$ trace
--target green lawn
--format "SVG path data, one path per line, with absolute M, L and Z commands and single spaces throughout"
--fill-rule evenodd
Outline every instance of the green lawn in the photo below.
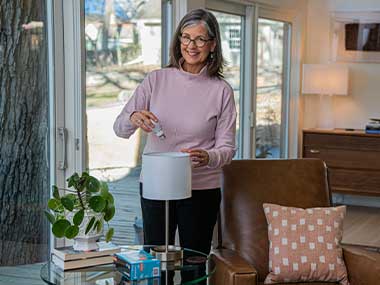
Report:
M 118 101 L 118 95 L 120 91 L 110 92 L 101 92 L 101 89 L 100 92 L 95 92 L 97 91 L 87 93 L 86 96 L 86 106 L 89 107 L 101 107 L 115 103 Z

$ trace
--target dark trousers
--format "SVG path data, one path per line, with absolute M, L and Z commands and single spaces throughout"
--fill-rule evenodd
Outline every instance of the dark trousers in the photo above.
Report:
M 218 213 L 221 199 L 221 192 L 219 187 L 215 189 L 199 190 L 192 191 L 192 197 L 187 199 L 179 200 L 174 200 L 169 202 L 169 244 L 174 244 L 176 227 L 178 227 L 180 243 L 182 247 L 202 252 L 206 254 L 210 252 L 213 230 L 216 223 Z M 144 240 L 144 245 L 165 245 L 165 201 L 161 201 L 145 199 L 141 196 L 141 204 L 143 220 Z M 140 194 L 143 194 L 143 185 L 140 183 Z

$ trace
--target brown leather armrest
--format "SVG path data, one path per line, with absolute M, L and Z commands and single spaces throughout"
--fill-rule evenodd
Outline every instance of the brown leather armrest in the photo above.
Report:
M 219 249 L 213 251 L 211 255 L 213 260 L 216 265 L 216 272 L 212 275 L 211 280 L 211 285 L 257 285 L 257 271 L 233 250 L 225 249 Z
M 371 251 L 356 247 L 352 246 L 344 246 L 343 249 L 344 258 L 348 273 L 349 279 L 351 285 L 376 285 L 380 284 L 380 253 Z

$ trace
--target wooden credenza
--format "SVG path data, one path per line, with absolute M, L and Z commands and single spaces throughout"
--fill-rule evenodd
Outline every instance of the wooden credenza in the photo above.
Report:
M 332 130 L 310 129 L 303 129 L 303 157 L 308 158 L 319 158 L 324 160 L 329 170 L 329 178 L 332 191 L 338 193 L 376 196 L 380 196 L 380 135 L 367 134 L 362 130 L 349 131 L 338 129 Z

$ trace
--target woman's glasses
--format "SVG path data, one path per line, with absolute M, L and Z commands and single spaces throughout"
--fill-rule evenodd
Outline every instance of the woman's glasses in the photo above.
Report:
M 183 35 L 179 36 L 179 39 L 182 44 L 186 46 L 190 44 L 192 42 L 194 42 L 195 45 L 200 48 L 201 47 L 205 46 L 205 45 L 207 42 L 213 40 L 211 39 L 206 39 L 202 37 L 198 37 L 194 39 L 192 39 L 188 36 L 181 36 Z

